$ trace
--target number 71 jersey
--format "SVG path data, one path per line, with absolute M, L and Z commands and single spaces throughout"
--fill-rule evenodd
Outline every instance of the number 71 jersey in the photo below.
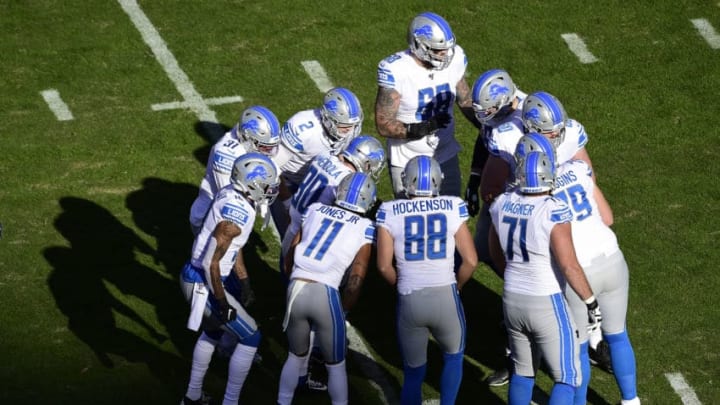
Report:
M 303 217 L 302 230 L 302 239 L 295 249 L 294 258 L 294 267 L 290 278 L 302 278 L 320 282 L 333 287 L 337 289 L 347 269 L 351 265 L 361 247 L 366 244 L 373 244 L 375 236 L 375 228 L 371 220 L 339 207 L 327 205 L 320 203 L 313 203 L 308 208 L 306 213 Z

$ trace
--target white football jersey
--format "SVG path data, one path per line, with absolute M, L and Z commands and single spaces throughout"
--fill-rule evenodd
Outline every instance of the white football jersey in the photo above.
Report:
M 506 261 L 504 276 L 504 290 L 526 295 L 541 296 L 562 292 L 564 285 L 564 279 L 559 270 L 553 267 L 550 246 L 550 234 L 555 224 L 569 222 L 572 217 L 569 207 L 561 200 L 547 195 L 537 196 L 526 196 L 514 190 L 498 196 L 489 209 L 492 221 L 497 233 Z
M 282 253 L 285 254 L 289 248 L 293 238 L 300 228 L 302 217 L 307 211 L 309 205 L 316 202 L 320 202 L 327 205 L 332 205 L 335 200 L 337 187 L 343 178 L 354 171 L 346 165 L 336 155 L 322 154 L 314 157 L 305 177 L 298 187 L 297 191 L 292 195 L 290 210 L 290 224 L 282 243 Z
M 222 277 L 228 276 L 232 271 L 238 252 L 246 243 L 253 229 L 256 211 L 253 205 L 239 192 L 234 189 L 232 185 L 228 185 L 218 192 L 205 220 L 202 229 L 193 244 L 192 265 L 205 270 L 205 278 L 209 283 L 209 265 L 214 251 L 209 250 L 209 243 L 217 224 L 223 221 L 229 221 L 237 225 L 241 230 L 241 234 L 234 238 L 226 252 L 220 261 L 220 273 Z
M 227 132 L 212 146 L 206 168 L 206 172 L 200 184 L 200 191 L 208 195 L 212 199 L 219 190 L 228 185 L 230 181 L 230 177 L 235 160 L 240 156 L 246 154 L 248 150 L 244 142 L 241 141 L 237 133 L 237 125 Z
M 592 178 L 592 169 L 583 160 L 571 160 L 557 168 L 556 187 L 552 192 L 554 197 L 562 199 L 569 207 L 572 214 L 572 236 L 578 260 L 583 267 L 589 266 L 594 259 L 603 255 L 609 256 L 618 251 L 619 247 L 615 233 L 602 220 L 594 194 L 595 184 Z
M 295 249 L 293 270 L 290 279 L 301 278 L 320 282 L 338 289 L 346 271 L 363 245 L 374 243 L 375 229 L 372 221 L 352 212 L 336 206 L 314 203 L 309 206 L 302 223 L 302 239 Z
M 408 160 L 417 155 L 432 155 L 438 162 L 443 163 L 456 155 L 462 149 L 454 136 L 455 129 L 454 110 L 457 83 L 463 78 L 466 69 L 467 59 L 463 49 L 456 44 L 453 60 L 447 68 L 440 70 L 427 69 L 416 62 L 409 50 L 398 52 L 382 60 L 378 65 L 377 76 L 377 86 L 396 90 L 401 96 L 397 119 L 406 124 L 420 122 L 440 113 L 450 114 L 451 120 L 447 127 L 439 130 L 433 135 L 415 140 L 387 139 L 390 164 L 399 167 L 404 167 Z
M 377 212 L 376 226 L 385 228 L 394 239 L 394 252 L 398 277 L 397 286 L 399 294 L 405 295 L 422 288 L 449 285 L 456 282 L 454 270 L 455 234 L 463 222 L 469 218 L 466 203 L 460 198 L 453 196 L 439 196 L 427 198 L 399 199 L 383 203 Z
M 352 134 L 340 142 L 331 143 L 325 134 L 325 130 L 322 124 L 320 109 L 301 111 L 292 116 L 283 126 L 281 133 L 281 141 L 275 161 L 282 175 L 292 188 L 297 187 L 302 181 L 313 158 L 321 154 L 337 154 L 353 138 Z
M 566 123 L 564 140 L 556 150 L 557 159 L 557 163 L 561 164 L 572 159 L 578 151 L 585 147 L 588 141 L 588 137 L 582 125 L 573 119 L 568 119 Z

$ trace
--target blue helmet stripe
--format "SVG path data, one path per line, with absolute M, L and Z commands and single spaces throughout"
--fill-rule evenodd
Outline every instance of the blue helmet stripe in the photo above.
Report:
M 354 118 L 358 117 L 361 113 L 361 107 L 357 98 L 351 91 L 345 88 L 338 88 L 337 90 L 343 97 L 347 101 L 349 109 L 349 113 L 350 117 Z
M 563 119 L 562 111 L 555 98 L 548 93 L 544 92 L 539 92 L 534 95 L 539 98 L 547 108 L 551 111 L 552 115 L 553 124 L 555 125 L 561 123 Z
M 479 94 L 481 90 L 484 86 L 490 77 L 502 71 L 501 69 L 492 69 L 482 74 L 476 81 L 473 87 L 472 92 L 472 96 L 473 102 L 479 101 L 480 94 Z
M 346 198 L 346 202 L 351 203 L 349 204 L 357 205 L 357 201 L 360 195 L 365 177 L 360 173 L 354 173 L 350 184 L 348 189 L 348 193 Z
M 431 191 L 431 162 L 430 157 L 426 156 L 421 156 L 418 160 L 418 183 L 417 187 L 418 191 Z
M 541 155 L 540 153 L 530 153 L 526 158 L 525 177 L 526 175 L 526 184 L 528 188 L 532 188 L 539 187 L 538 177 L 536 172 L 536 168 L 539 162 L 539 159 Z
M 263 106 L 255 106 L 254 108 L 260 112 L 266 119 L 269 124 L 270 122 L 271 128 L 271 134 L 279 134 L 280 129 L 279 122 L 275 115 L 270 110 Z
M 443 18 L 438 15 L 434 13 L 428 12 L 420 14 L 423 16 L 431 20 L 436 23 L 438 27 L 442 30 L 444 38 L 447 40 L 450 40 L 454 38 L 454 35 L 449 25 Z

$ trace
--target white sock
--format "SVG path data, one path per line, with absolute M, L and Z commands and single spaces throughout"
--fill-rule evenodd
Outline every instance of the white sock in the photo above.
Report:
M 297 385 L 303 363 L 309 356 L 309 354 L 303 357 L 298 357 L 292 353 L 288 353 L 288 357 L 285 362 L 282 369 L 280 379 L 278 397 L 278 405 L 288 405 L 292 402 Z
M 590 335 L 589 333 L 589 346 L 594 350 L 596 349 L 599 343 L 599 342 L 603 340 L 602 333 L 603 332 L 599 329 L 595 329 Z
M 239 400 L 239 396 L 245 380 L 251 367 L 257 348 L 238 343 L 230 359 L 229 364 L 228 379 L 224 396 L 223 405 L 236 405 Z
M 639 405 L 641 404 L 638 396 L 634 398 L 629 400 L 621 400 L 621 405 Z
M 344 405 L 348 404 L 348 388 L 347 373 L 345 365 L 345 359 L 342 362 L 330 365 L 326 363 L 326 368 L 328 372 L 328 391 L 333 405 Z
M 209 366 L 213 353 L 218 342 L 208 336 L 203 332 L 198 338 L 193 353 L 192 365 L 189 384 L 185 396 L 192 400 L 198 400 L 202 394 L 203 381 Z

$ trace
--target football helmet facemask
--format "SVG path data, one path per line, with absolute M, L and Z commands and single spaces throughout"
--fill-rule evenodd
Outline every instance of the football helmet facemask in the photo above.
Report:
M 479 76 L 472 88 L 472 105 L 476 118 L 483 124 L 489 121 L 496 116 L 502 117 L 505 111 L 509 112 L 515 97 L 517 89 L 509 74 L 505 70 L 497 69 L 487 71 Z
M 544 153 L 539 151 L 534 151 L 529 153 L 521 160 L 516 168 L 515 176 L 520 192 L 527 194 L 539 193 L 552 190 L 554 187 L 555 167 L 548 156 Z
M 279 191 L 279 180 L 278 171 L 273 161 L 267 156 L 259 152 L 251 152 L 240 156 L 235 160 L 230 178 L 231 183 L 237 191 L 244 192 L 248 199 L 253 201 L 257 204 L 265 204 L 269 205 L 273 203 Z
M 243 111 L 238 122 L 236 129 L 238 136 L 245 144 L 249 151 L 256 151 L 272 157 L 277 153 L 280 140 L 280 124 L 274 113 L 265 107 L 257 105 L 250 107 Z
M 384 149 L 381 143 L 375 138 L 369 135 L 361 135 L 352 140 L 341 153 L 341 156 L 352 164 L 358 172 L 370 174 L 373 179 L 377 180 L 386 163 L 386 157 Z
M 421 155 L 409 159 L 401 175 L 401 180 L 407 197 L 416 196 L 430 197 L 439 195 L 441 185 L 444 177 L 439 164 L 435 159 L 429 156 Z
M 454 56 L 455 36 L 449 24 L 440 16 L 431 12 L 425 12 L 416 16 L 411 22 L 408 29 L 408 42 L 410 50 L 415 57 L 422 61 L 427 63 L 435 70 L 441 70 L 447 68 L 450 64 Z
M 567 117 L 565 110 L 559 100 L 552 95 L 546 92 L 540 91 L 531 94 L 525 99 L 522 112 L 522 119 L 526 132 L 536 132 L 549 137 L 556 148 L 563 142 L 565 134 L 565 128 Z
M 372 178 L 366 173 L 355 172 L 347 175 L 343 178 L 337 188 L 335 204 L 338 206 L 357 213 L 362 214 L 366 213 L 374 204 L 376 200 L 376 185 Z
M 325 95 L 321 109 L 321 116 L 326 135 L 334 151 L 339 151 L 345 144 L 349 140 L 357 136 L 362 131 L 363 112 L 358 98 L 348 89 L 338 87 L 329 90 Z

